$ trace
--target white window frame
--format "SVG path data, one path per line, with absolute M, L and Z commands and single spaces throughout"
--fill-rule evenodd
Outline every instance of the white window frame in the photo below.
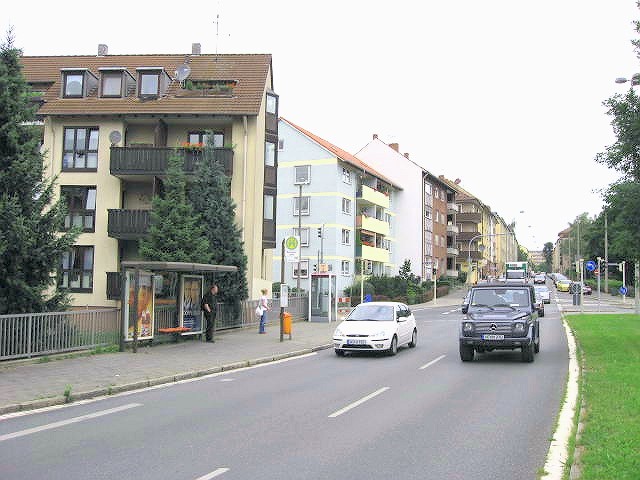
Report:
M 306 215 L 310 215 L 310 196 L 304 196 L 300 197 L 296 196 L 297 197 L 293 197 L 293 216 Z M 299 212 L 298 204 L 300 200 L 301 206 L 301 212 Z M 304 208 L 306 201 L 306 211 Z
M 341 263 L 341 273 L 343 276 L 347 276 L 350 275 L 350 261 L 346 260 L 343 260 Z
M 341 240 L 342 238 L 342 244 L 345 245 L 351 245 L 351 231 L 348 229 L 342 229 Z
M 352 203 L 350 199 L 343 197 L 342 198 L 342 213 L 350 215 L 352 211 L 351 204 Z
M 342 169 L 342 179 L 343 183 L 351 185 L 352 184 L 351 171 L 348 169 L 344 167 Z
M 309 278 L 309 259 L 303 260 L 301 258 L 300 263 L 300 272 L 303 275 L 299 276 L 298 275 L 298 263 L 292 263 L 292 278 Z
M 300 165 L 298 166 L 294 166 L 294 185 L 309 184 L 310 182 L 310 165 Z M 304 173 L 304 170 L 306 170 L 306 174 L 302 174 L 301 174 L 299 179 L 299 172 Z
M 303 246 L 309 246 L 310 231 L 310 227 L 301 227 L 300 229 L 300 233 L 298 233 L 299 228 L 295 227 L 293 229 L 293 235 L 295 236 L 299 236 L 300 238 L 300 245 Z

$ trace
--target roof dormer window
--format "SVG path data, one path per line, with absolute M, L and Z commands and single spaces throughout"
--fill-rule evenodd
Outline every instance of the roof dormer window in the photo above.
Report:
M 170 77 L 164 72 L 162 68 L 154 67 L 142 67 L 137 69 L 138 73 L 138 97 L 156 98 L 166 93 L 170 81 Z
M 108 98 L 120 98 L 128 95 L 131 88 L 133 88 L 135 80 L 133 78 L 124 67 L 110 67 L 108 68 L 100 68 L 101 81 L 100 84 L 100 96 Z
M 88 69 L 68 68 L 61 69 L 63 84 L 63 89 L 62 94 L 64 98 L 83 98 L 94 92 L 97 85 L 97 79 Z

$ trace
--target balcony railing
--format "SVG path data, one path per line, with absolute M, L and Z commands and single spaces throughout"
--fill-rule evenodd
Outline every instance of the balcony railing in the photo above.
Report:
M 477 231 L 460 231 L 456 236 L 457 243 L 458 242 L 463 243 L 468 242 L 474 237 L 478 236 L 480 233 Z
M 457 225 L 451 224 L 447 224 L 447 225 L 446 229 L 447 233 L 458 234 L 459 232 L 459 228 Z
M 123 239 L 137 239 L 147 234 L 149 229 L 151 210 L 146 210 L 108 209 L 108 236 L 112 238 Z
M 383 235 L 389 235 L 389 223 L 375 218 L 364 215 L 357 215 L 356 218 L 356 227 L 360 228 L 376 233 Z
M 482 213 L 478 212 L 471 213 L 456 213 L 456 222 L 461 223 L 469 222 L 478 224 L 482 222 Z
M 447 205 L 448 213 L 455 213 L 459 212 L 459 208 L 458 204 L 452 202 L 448 202 Z
M 188 174 L 195 173 L 199 161 L 205 158 L 210 158 L 223 164 L 226 175 L 230 177 L 233 173 L 233 150 L 229 148 L 216 148 L 209 150 L 193 150 L 181 148 L 155 147 L 111 147 L 110 160 L 110 173 L 115 176 L 132 175 L 146 175 L 161 176 L 166 174 L 169 156 L 177 155 L 184 159 L 184 171 Z
M 459 250 L 457 248 L 453 247 L 447 247 L 447 255 L 452 256 L 456 256 L 459 254 Z
M 390 203 L 389 200 L 389 196 L 382 192 L 374 189 L 366 185 L 361 185 L 356 194 L 357 199 L 363 201 L 367 203 L 376 205 L 381 206 L 384 208 L 389 208 Z

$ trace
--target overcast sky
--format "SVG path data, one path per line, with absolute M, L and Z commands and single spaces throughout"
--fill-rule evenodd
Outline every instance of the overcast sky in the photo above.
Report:
M 99 5 L 70 0 L 63 2 L 4 2 L 0 23 L 5 33 L 13 25 L 14 43 L 27 55 L 96 55 L 98 43 L 108 44 L 109 54 L 190 53 L 192 42 L 202 43 L 202 53 L 272 53 L 275 90 L 280 96 L 280 115 L 349 152 L 358 152 L 376 133 L 383 142 L 400 144 L 400 151 L 434 174 L 462 180 L 460 184 L 508 222 L 515 220 L 518 241 L 529 249 L 539 250 L 581 212 L 594 216 L 602 210 L 600 191 L 619 176 L 595 162 L 593 157 L 615 141 L 603 100 L 630 87 L 613 83 L 616 77 L 629 77 L 640 69 L 630 41 L 638 37 L 631 22 L 640 18 L 635 0 L 535 0 L 380 1 L 218 0 L 169 3 L 112 0 Z

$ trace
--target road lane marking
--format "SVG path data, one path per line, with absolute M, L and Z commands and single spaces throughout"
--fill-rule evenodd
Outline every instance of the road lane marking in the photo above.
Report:
M 435 359 L 420 367 L 418 368 L 421 370 L 425 369 L 434 364 L 442 359 L 446 357 L 447 356 L 443 354 Z
M 384 387 L 364 397 L 357 401 L 352 403 L 341 409 L 329 415 L 329 418 L 334 418 L 360 405 L 365 402 L 386 391 L 390 389 L 390 387 Z
M 137 407 L 142 406 L 140 403 L 132 403 L 121 406 L 77 417 L 32 428 L 0 436 L 0 442 L 3 441 L 12 439 L 47 430 L 64 426 L 99 417 Z
M 221 467 L 207 474 L 197 478 L 196 480 L 209 480 L 222 474 L 225 473 L 231 469 L 225 467 Z

